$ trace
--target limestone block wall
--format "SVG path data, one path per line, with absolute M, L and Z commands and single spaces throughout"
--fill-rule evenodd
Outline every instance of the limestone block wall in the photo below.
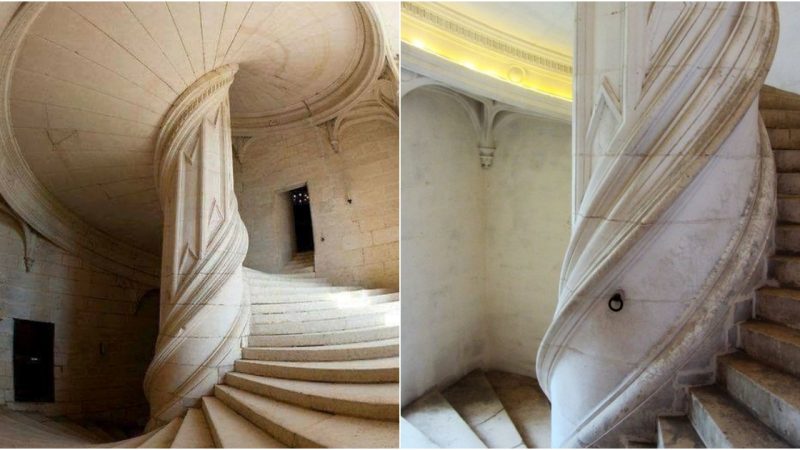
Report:
M 403 405 L 435 386 L 448 384 L 482 363 L 485 346 L 485 324 L 483 306 L 485 282 L 485 196 L 484 181 L 477 152 L 477 136 L 464 110 L 449 97 L 425 90 L 417 90 L 403 97 L 402 115 L 402 255 L 402 341 L 403 363 L 401 367 Z
M 78 416 L 118 423 L 123 425 L 144 424 L 149 413 L 142 388 L 144 373 L 152 357 L 158 329 L 158 292 L 145 295 L 147 288 L 88 264 L 81 259 L 61 250 L 43 239 L 39 239 L 31 272 L 25 270 L 22 234 L 16 220 L 0 213 L 0 403 L 15 409 L 40 411 L 47 414 Z M 55 403 L 15 403 L 13 387 L 13 342 L 14 318 L 55 323 L 54 357 Z M 137 306 L 137 300 L 144 296 L 144 300 Z
M 557 302 L 559 277 L 563 259 L 570 237 L 571 157 L 571 124 L 518 115 L 509 121 L 501 123 L 495 130 L 496 149 L 493 166 L 484 172 L 487 179 L 486 280 L 486 305 L 490 350 L 487 354 L 487 364 L 491 367 L 535 377 L 536 351 L 547 328 L 552 320 Z
M 255 140 L 248 144 L 235 169 L 236 186 L 240 212 L 250 234 L 250 244 L 245 266 L 269 272 L 278 272 L 292 255 L 289 204 L 284 199 L 288 190 L 307 184 L 310 197 L 315 246 L 316 272 L 338 284 L 353 284 L 371 287 L 397 288 L 399 284 L 398 244 L 399 232 L 399 165 L 397 127 L 386 122 L 369 121 L 346 128 L 339 137 L 338 152 L 331 149 L 325 129 L 314 127 L 295 128 Z
M 800 50 L 800 4 L 792 2 L 777 2 L 780 18 L 780 30 L 778 44 L 773 62 L 766 80 L 766 84 L 791 92 L 800 93 L 800 75 L 797 71 L 797 55 Z

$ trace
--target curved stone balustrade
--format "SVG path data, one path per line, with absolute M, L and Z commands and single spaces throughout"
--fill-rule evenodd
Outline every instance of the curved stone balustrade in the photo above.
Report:
M 552 445 L 574 447 L 595 445 L 615 447 L 631 423 L 638 423 L 638 430 L 654 428 L 656 414 L 680 409 L 685 390 L 677 375 L 706 366 L 716 350 L 733 303 L 748 297 L 759 280 L 775 211 L 774 168 L 768 142 L 760 132 L 756 97 L 769 68 L 777 39 L 777 8 L 771 3 L 618 4 L 580 5 L 575 110 L 576 205 L 572 236 L 563 267 L 557 313 L 538 351 L 537 376 L 553 407 Z M 608 299 L 620 291 L 626 300 L 620 312 L 609 310 Z M 621 28 L 615 40 L 598 39 L 594 33 L 614 34 Z
M 248 242 L 246 229 L 239 215 L 233 184 L 232 147 L 228 91 L 238 67 L 229 65 L 210 72 L 199 79 L 182 94 L 165 118 L 156 148 L 156 181 L 164 216 L 160 329 L 155 356 L 145 378 L 144 386 L 151 408 L 151 426 L 165 423 L 179 415 L 205 395 L 209 395 L 241 353 L 241 341 L 248 323 L 248 309 L 243 291 L 242 264 L 246 254 Z

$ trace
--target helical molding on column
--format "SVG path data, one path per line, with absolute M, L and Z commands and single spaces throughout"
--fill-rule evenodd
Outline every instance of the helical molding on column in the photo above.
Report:
M 201 396 L 207 395 L 240 353 L 241 341 L 248 325 L 249 309 L 243 293 L 242 265 L 248 246 L 247 232 L 240 217 L 233 187 L 232 148 L 228 91 L 238 67 L 230 64 L 210 72 L 200 78 L 179 97 L 165 118 L 158 138 L 155 159 L 157 187 L 165 217 L 163 246 L 160 331 L 155 356 L 146 374 L 144 385 L 151 407 L 151 425 L 161 424 L 180 414 Z
M 565 399 L 552 397 L 554 377 L 566 377 L 578 384 L 582 379 L 601 390 L 587 406 L 585 397 L 568 399 L 566 403 L 579 404 L 582 416 L 553 434 L 553 446 L 576 447 L 597 445 L 673 379 L 701 344 L 718 330 L 732 298 L 753 287 L 747 283 L 766 250 L 770 224 L 775 215 L 775 176 L 770 147 L 761 125 L 758 147 L 749 152 L 757 161 L 750 179 L 740 180 L 751 188 L 734 234 L 723 237 L 728 240 L 706 280 L 684 304 L 684 311 L 664 329 L 648 330 L 646 326 L 614 322 L 613 316 L 593 329 L 615 337 L 608 339 L 598 335 L 599 346 L 628 339 L 656 342 L 644 356 L 617 378 L 592 367 L 582 366 L 566 356 L 578 331 L 588 328 L 617 288 L 621 277 L 637 260 L 643 242 L 657 238 L 661 222 L 679 198 L 698 177 L 748 112 L 754 111 L 756 99 L 771 63 L 777 41 L 778 19 L 775 3 L 686 3 L 663 29 L 669 30 L 641 76 L 642 83 L 627 90 L 635 93 L 628 106 L 636 111 L 631 120 L 622 123 L 608 143 L 610 157 L 593 169 L 578 210 L 562 271 L 558 306 L 554 319 L 541 344 L 537 360 L 537 378 L 557 410 Z M 594 94 L 579 91 L 577 96 Z

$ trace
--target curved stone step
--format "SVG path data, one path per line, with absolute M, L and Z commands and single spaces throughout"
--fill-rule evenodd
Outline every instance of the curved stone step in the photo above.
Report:
M 767 130 L 772 148 L 775 149 L 800 149 L 800 129 L 794 128 L 768 128 Z
M 302 322 L 256 323 L 251 324 L 251 330 L 254 335 L 278 335 L 293 334 L 316 333 L 364 328 L 369 328 L 393 323 L 399 315 L 398 308 L 392 309 L 378 310 L 362 314 L 329 319 L 302 321 Z
M 395 383 L 361 384 L 316 382 L 312 381 L 294 380 L 259 376 L 234 372 L 228 372 L 225 377 L 225 383 L 235 388 L 314 410 L 371 419 L 393 420 L 398 418 L 399 385 Z
M 215 445 L 203 412 L 197 408 L 191 408 L 187 410 L 182 423 L 171 445 L 174 448 L 211 448 Z
M 779 194 L 800 195 L 800 173 L 796 172 L 790 172 L 788 173 L 777 173 L 777 191 Z
M 273 324 L 289 322 L 303 322 L 319 320 L 326 320 L 370 314 L 383 313 L 390 311 L 395 311 L 399 309 L 399 302 L 394 302 L 382 303 L 374 305 L 354 306 L 347 305 L 337 306 L 334 303 L 331 308 L 315 310 L 295 311 L 291 311 L 276 313 L 258 313 L 252 310 L 252 323 L 263 324 Z
M 268 273 L 244 267 L 243 273 L 247 281 L 255 280 L 268 279 L 297 280 L 313 279 L 317 278 L 322 279 L 326 279 L 323 277 L 318 277 L 313 273 L 299 273 L 295 274 L 281 273 Z
M 301 380 L 342 383 L 382 383 L 399 381 L 399 357 L 349 361 L 308 362 L 266 361 L 240 360 L 235 361 L 235 371 L 252 375 Z
M 777 199 L 778 207 L 778 221 L 783 222 L 800 223 L 800 196 L 794 195 L 779 194 Z
M 423 433 L 413 425 L 402 417 L 400 419 L 401 426 L 400 427 L 400 448 L 416 448 L 420 449 L 431 448 L 439 448 L 439 446 L 432 441 Z
M 657 419 L 657 448 L 705 448 L 703 442 L 686 416 L 674 417 L 666 417 L 662 416 Z
M 180 417 L 176 417 L 139 445 L 139 448 L 170 448 L 173 441 L 181 425 L 183 419 Z
M 778 324 L 760 321 L 749 321 L 739 325 L 739 336 L 740 344 L 747 354 L 758 361 L 764 362 L 800 378 L 800 331 Z
M 776 250 L 780 252 L 800 253 L 800 224 L 786 223 L 779 223 L 775 225 L 775 240 Z
M 757 298 L 755 304 L 757 317 L 788 326 L 793 328 L 800 329 L 800 290 L 780 288 L 769 288 L 765 287 L 756 291 Z
M 800 128 L 800 111 L 780 109 L 768 109 L 760 109 L 759 111 L 767 128 Z
M 789 288 L 800 288 L 800 256 L 780 254 L 769 257 L 769 272 L 771 276 L 779 281 L 782 287 Z M 798 206 L 800 213 L 800 202 Z
M 690 400 L 689 415 L 693 426 L 707 448 L 785 448 L 789 445 L 729 397 L 717 386 L 690 389 Z
M 251 306 L 251 310 L 252 314 L 285 314 L 335 309 L 364 307 L 371 305 L 375 305 L 399 301 L 399 293 L 394 292 L 386 294 L 355 296 L 344 295 L 334 300 L 323 300 L 303 302 L 280 303 L 264 304 L 256 304 Z
M 335 287 L 328 291 L 321 290 L 313 291 L 286 293 L 277 293 L 259 288 L 251 288 L 251 305 L 276 304 L 305 303 L 320 301 L 345 301 L 350 298 L 366 297 L 376 295 L 382 295 L 392 292 L 388 289 L 367 289 L 343 287 Z
M 253 285 L 251 283 L 251 295 L 259 296 L 263 295 L 278 298 L 285 297 L 293 297 L 305 295 L 319 295 L 323 296 L 331 294 L 363 290 L 362 288 L 355 286 L 306 286 L 295 284 L 284 286 L 272 287 Z
M 382 326 L 330 332 L 263 336 L 251 335 L 248 339 L 249 345 L 253 347 L 287 347 L 320 346 L 357 343 L 397 338 L 399 335 L 399 328 L 396 324 L 389 326 Z
M 399 340 L 395 338 L 376 341 L 342 344 L 300 347 L 247 347 L 242 350 L 244 359 L 271 361 L 341 361 L 363 359 L 371 359 L 398 356 L 399 352 Z
M 224 385 L 216 385 L 214 395 L 237 412 L 285 444 L 290 447 L 365 448 L 397 448 L 399 441 L 398 421 L 387 421 L 371 420 L 316 411 L 264 397 Z
M 486 448 L 486 444 L 481 440 L 448 401 L 438 392 L 433 392 L 423 396 L 404 408 L 402 414 L 405 419 L 416 427 L 432 441 L 442 448 Z
M 767 425 L 785 440 L 795 447 L 800 447 L 800 379 L 789 375 L 761 363 L 741 353 L 719 357 L 719 376 L 728 393 L 743 405 L 763 423 Z
M 538 382 L 535 378 L 499 371 L 488 371 L 485 375 L 510 418 L 515 425 L 527 447 L 532 448 L 550 448 L 551 414 L 551 409 L 549 401 L 539 386 Z
M 275 439 L 263 430 L 240 415 L 220 400 L 214 397 L 203 397 L 202 405 L 215 445 L 220 448 L 285 448 L 284 444 Z
M 796 150 L 779 150 L 773 149 L 773 153 L 776 165 L 776 170 L 779 172 L 791 172 L 800 171 L 800 153 Z

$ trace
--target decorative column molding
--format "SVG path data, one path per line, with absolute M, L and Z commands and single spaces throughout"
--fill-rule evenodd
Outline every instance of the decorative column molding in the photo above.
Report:
M 775 213 L 775 176 L 771 150 L 758 116 L 757 96 L 771 63 L 777 41 L 778 17 L 775 3 L 641 3 L 617 2 L 578 5 L 576 57 L 574 144 L 575 188 L 573 232 L 562 269 L 557 311 L 538 352 L 536 377 L 553 405 L 552 445 L 568 447 L 618 447 L 624 434 L 654 430 L 656 415 L 682 413 L 689 377 L 679 376 L 706 367 L 716 353 L 730 348 L 725 327 L 734 303 L 752 298 L 765 257 Z M 619 292 L 624 298 L 623 310 L 609 309 L 610 298 Z
M 249 310 L 243 291 L 242 265 L 248 246 L 247 232 L 239 214 L 233 184 L 233 158 L 228 91 L 238 67 L 231 64 L 210 72 L 199 79 L 180 96 L 165 118 L 157 142 L 155 159 L 157 187 L 164 215 L 161 286 L 160 328 L 155 357 L 146 374 L 144 385 L 151 409 L 151 426 L 162 424 L 181 414 L 205 395 L 209 395 L 240 355 L 241 342 L 248 324 Z

